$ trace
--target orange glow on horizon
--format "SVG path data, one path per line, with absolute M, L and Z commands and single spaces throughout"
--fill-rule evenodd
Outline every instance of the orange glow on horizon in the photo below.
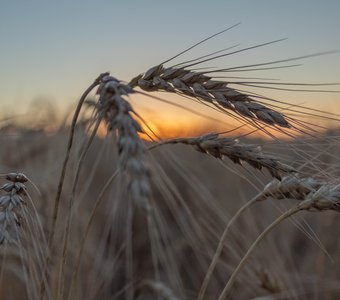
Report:
M 223 134 L 225 136 L 233 137 L 246 136 L 250 138 L 267 140 L 271 139 L 270 134 L 281 140 L 288 140 L 293 137 L 283 133 L 284 131 L 289 133 L 289 129 L 281 128 L 277 127 L 277 130 L 269 127 L 265 129 L 268 133 L 262 131 L 250 126 L 246 126 L 239 128 L 241 125 L 236 123 L 230 127 L 222 126 L 207 122 L 201 122 L 195 119 L 189 120 L 172 120 L 166 119 L 162 120 L 158 118 L 147 120 L 147 124 L 141 124 L 145 133 L 140 134 L 141 138 L 147 141 L 158 140 L 158 139 L 163 140 L 184 137 L 195 137 L 214 132 Z M 107 128 L 105 123 L 101 123 L 96 134 L 101 138 L 105 138 L 107 135 Z M 295 136 L 300 135 L 295 132 Z

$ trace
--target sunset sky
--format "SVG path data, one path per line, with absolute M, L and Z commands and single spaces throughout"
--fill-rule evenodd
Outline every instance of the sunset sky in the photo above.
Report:
M 0 0 L 0 109 L 7 114 L 20 114 L 38 100 L 50 101 L 60 110 L 64 110 L 76 102 L 81 93 L 100 72 L 107 71 L 119 79 L 128 80 L 204 38 L 241 21 L 238 27 L 194 49 L 176 62 L 187 60 L 237 44 L 240 48 L 281 38 L 289 38 L 281 43 L 216 60 L 206 66 L 213 67 L 227 67 L 287 58 L 318 52 L 340 49 L 340 1 L 287 0 L 283 1 L 270 0 L 226 1 L 219 0 L 165 1 L 156 0 L 132 1 L 85 0 L 79 1 L 61 0 L 55 1 L 39 0 L 22 1 L 14 0 Z M 133 105 L 147 120 L 161 131 L 171 130 L 174 135 L 186 133 L 203 128 L 206 120 L 183 110 L 143 97 L 133 97 Z M 237 76 L 256 76 L 278 78 L 283 82 L 340 82 L 340 53 L 300 61 L 304 65 L 294 69 L 284 69 L 253 74 L 233 74 Z M 285 101 L 340 112 L 340 94 L 322 93 L 296 93 L 272 91 L 267 90 L 266 95 Z M 189 107 L 226 122 L 223 128 L 228 128 L 226 117 L 170 95 L 160 95 L 173 102 L 184 103 Z M 210 120 L 209 126 L 214 127 L 217 123 Z M 329 89 L 340 90 L 340 85 Z

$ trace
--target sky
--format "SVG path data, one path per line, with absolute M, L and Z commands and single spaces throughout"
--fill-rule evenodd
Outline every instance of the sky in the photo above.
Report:
M 43 101 L 47 101 L 61 111 L 75 104 L 80 95 L 99 73 L 109 70 L 113 76 L 126 81 L 206 37 L 239 22 L 239 26 L 192 50 L 177 61 L 183 61 L 237 44 L 244 47 L 281 38 L 289 38 L 281 43 L 231 56 L 209 63 L 208 67 L 227 67 L 298 56 L 318 52 L 340 49 L 340 1 L 336 0 L 317 1 L 313 0 L 247 0 L 230 1 L 214 0 L 181 0 L 165 1 L 157 0 L 131 1 L 98 0 L 94 1 L 50 0 L 0 0 L 0 109 L 8 114 L 21 113 L 33 105 L 39 106 Z M 308 82 L 340 82 L 340 53 L 303 60 L 303 65 L 293 70 L 283 69 L 259 75 L 266 77 L 279 78 L 283 81 Z M 144 97 L 133 99 L 133 103 L 151 123 L 161 123 L 162 127 L 190 131 L 187 125 L 190 120 L 197 126 L 201 124 L 198 118 L 185 111 Z M 267 90 L 268 95 L 277 97 L 281 100 L 334 111 L 340 111 L 340 94 L 324 93 L 299 93 L 275 92 Z M 182 102 L 186 99 L 178 99 L 171 95 L 167 95 L 167 99 Z M 190 103 L 185 103 L 191 108 L 201 110 L 203 109 Z M 213 111 L 204 111 L 216 118 Z

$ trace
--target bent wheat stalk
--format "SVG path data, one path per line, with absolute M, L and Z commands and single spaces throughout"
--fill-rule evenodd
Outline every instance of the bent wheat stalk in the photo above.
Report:
M 99 75 L 95 80 L 85 91 L 81 97 L 78 103 L 72 119 L 66 153 L 63 164 L 58 186 L 52 217 L 52 223 L 48 241 L 49 247 L 51 247 L 55 232 L 56 221 L 58 217 L 58 214 L 61 194 L 66 173 L 66 170 L 70 155 L 71 147 L 72 149 L 74 135 L 75 131 L 75 127 L 80 113 L 81 108 L 90 92 L 97 86 L 98 86 L 104 77 L 108 75 L 107 72 Z
M 284 220 L 298 212 L 303 210 L 310 211 L 317 211 L 332 210 L 340 212 L 340 185 L 334 185 L 326 184 L 321 186 L 318 190 L 310 192 L 306 197 L 305 200 L 303 200 L 295 206 L 288 210 L 280 216 L 273 222 L 261 233 L 248 250 L 232 274 L 218 299 L 221 300 L 225 299 L 229 294 L 237 276 L 240 272 L 250 257 L 253 252 L 262 240 L 278 225 Z M 314 181 L 310 177 L 309 180 Z
M 289 217 L 301 210 L 301 203 L 287 211 L 278 218 L 262 232 L 248 250 L 236 268 L 232 274 L 218 299 L 219 300 L 226 299 L 226 298 L 229 294 L 237 276 L 244 266 L 252 253 L 257 246 L 271 231 L 274 228 L 278 225 L 284 220 Z
M 86 144 L 81 154 L 76 168 L 74 181 L 73 182 L 72 189 L 70 197 L 68 204 L 68 210 L 66 218 L 66 222 L 62 254 L 60 267 L 57 292 L 58 292 L 57 299 L 61 299 L 63 293 L 63 289 L 64 285 L 62 281 L 66 259 L 70 233 L 75 199 L 77 187 L 80 176 L 81 169 L 83 162 L 90 147 L 96 135 L 102 119 L 98 119 Z
M 198 299 L 196 300 L 203 300 L 205 295 L 206 290 L 210 281 L 216 266 L 219 259 L 223 250 L 224 244 L 226 240 L 228 234 L 231 227 L 243 212 L 246 210 L 256 202 L 257 202 L 262 195 L 262 193 L 260 193 L 242 206 L 233 216 L 228 223 L 223 233 L 222 234 L 220 239 L 216 250 L 212 260 L 208 268 L 207 272 L 205 276 L 199 292 Z
M 109 74 L 106 72 L 99 75 L 95 80 L 85 91 L 82 95 L 78 103 L 75 111 L 73 117 L 70 130 L 66 152 L 60 176 L 58 184 L 57 192 L 56 197 L 54 202 L 54 206 L 52 216 L 52 221 L 51 228 L 49 233 L 48 242 L 48 253 L 47 253 L 44 273 L 42 277 L 44 278 L 48 278 L 48 269 L 50 264 L 51 258 L 51 249 L 55 233 L 56 223 L 58 216 L 60 203 L 60 199 L 61 195 L 67 167 L 70 156 L 75 130 L 76 125 L 82 107 L 86 99 L 89 94 L 95 87 L 99 85 L 102 79 Z M 41 281 L 40 296 L 41 300 L 44 298 L 45 288 L 44 280 Z
M 291 198 L 299 200 L 303 200 L 310 193 L 320 188 L 324 183 L 313 178 L 298 178 L 297 176 L 289 175 L 284 177 L 280 180 L 276 179 L 267 184 L 263 191 L 246 203 L 239 209 L 228 223 L 221 237 L 211 263 L 208 269 L 199 292 L 198 300 L 202 300 L 204 296 L 209 283 L 220 256 L 229 231 L 231 227 L 235 222 L 243 213 L 246 210 L 255 203 L 270 198 L 280 199 L 287 198 Z

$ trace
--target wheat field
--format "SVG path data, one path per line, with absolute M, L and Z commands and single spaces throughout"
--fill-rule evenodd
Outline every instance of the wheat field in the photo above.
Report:
M 248 72 L 294 67 L 297 61 L 336 54 L 333 50 L 229 68 L 205 69 L 205 63 L 279 43 L 280 39 L 247 47 L 229 48 L 181 62 L 181 56 L 220 34 L 233 29 L 235 25 L 202 40 L 172 57 L 125 82 L 115 78 L 116 74 L 102 73 L 84 90 L 76 107 L 61 121 L 56 121 L 53 110 L 41 109 L 40 114 L 28 111 L 26 118 L 20 122 L 10 116 L 1 120 L 1 142 L 0 250 L 1 256 L 0 299 L 269 299 L 339 299 L 340 260 L 337 230 L 340 221 L 339 140 L 337 129 L 330 130 L 319 125 L 319 120 L 338 119 L 338 115 L 296 103 L 283 103 L 264 94 L 271 89 L 284 90 L 291 92 L 338 92 L 336 83 L 278 82 L 248 74 Z M 194 101 L 203 107 L 199 113 L 207 115 L 215 110 L 234 125 L 213 133 L 208 129 L 198 136 L 180 136 L 170 139 L 160 136 L 134 106 L 139 96 L 150 97 L 156 102 L 167 102 L 165 95 L 176 94 L 184 102 Z M 181 103 L 167 103 L 181 108 Z M 240 72 L 238 76 L 230 76 L 231 72 Z M 261 87 L 261 93 L 254 92 Z

